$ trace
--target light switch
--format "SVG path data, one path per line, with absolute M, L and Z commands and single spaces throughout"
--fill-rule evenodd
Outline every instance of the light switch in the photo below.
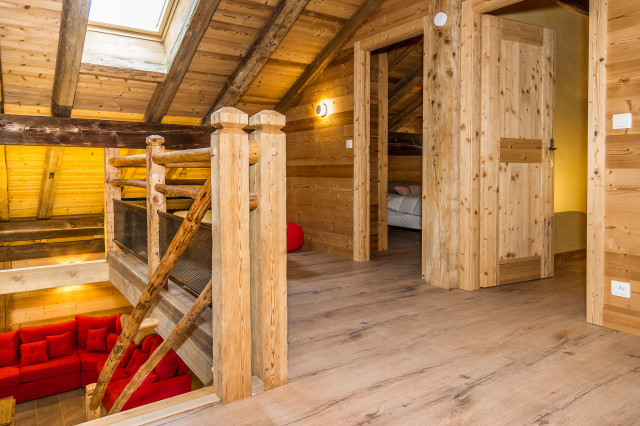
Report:
M 353 147 L 353 140 L 349 139 L 347 139 L 346 142 L 346 148 L 348 149 L 352 149 Z
M 632 114 L 630 113 L 627 113 L 623 114 L 614 114 L 613 117 L 613 129 L 630 129 L 632 126 Z
M 611 282 L 611 295 L 626 298 L 630 298 L 630 282 L 624 282 L 613 280 Z

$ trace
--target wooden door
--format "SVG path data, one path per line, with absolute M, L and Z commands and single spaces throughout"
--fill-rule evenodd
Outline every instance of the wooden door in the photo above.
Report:
M 555 55 L 554 34 L 552 30 L 490 16 L 484 14 L 482 33 L 482 129 L 480 141 L 481 172 L 480 177 L 480 285 L 486 287 L 553 276 L 554 266 L 553 233 L 553 151 L 549 150 L 553 135 Z

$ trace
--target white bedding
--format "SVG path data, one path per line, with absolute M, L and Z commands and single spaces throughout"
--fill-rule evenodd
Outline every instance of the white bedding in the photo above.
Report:
M 421 196 L 417 195 L 411 195 L 403 196 L 403 195 L 388 193 L 388 209 L 396 212 L 401 213 L 417 216 L 421 216 Z
M 387 220 L 388 225 L 419 230 L 421 229 L 421 216 L 417 216 L 408 214 L 400 213 L 388 209 L 388 213 Z

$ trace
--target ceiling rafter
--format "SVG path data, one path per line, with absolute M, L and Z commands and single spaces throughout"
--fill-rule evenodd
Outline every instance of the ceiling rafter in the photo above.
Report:
M 327 67 L 339 53 L 356 32 L 379 7 L 385 0 L 366 0 L 354 13 L 350 19 L 308 66 L 275 107 L 275 109 L 281 112 L 286 112 L 297 100 L 305 88 L 309 86 Z
M 589 0 L 546 0 L 550 2 L 566 8 L 575 12 L 577 12 L 587 16 L 589 15 Z
M 196 53 L 202 39 L 220 3 L 220 0 L 199 0 L 187 24 L 185 24 L 186 29 L 183 33 L 174 57 L 170 64 L 165 78 L 156 88 L 149 102 L 144 115 L 144 121 L 151 123 L 159 123 L 168 111 Z
M 203 123 L 208 122 L 210 114 L 220 108 L 228 106 L 235 107 L 257 77 L 282 41 L 289 32 L 310 0 L 280 0 L 277 4 L 267 20 L 262 26 L 243 59 L 233 73 L 227 80 L 216 100 L 203 118 Z
M 64 0 L 62 10 L 55 73 L 51 103 L 51 111 L 53 116 L 60 117 L 70 117 L 77 87 L 82 56 L 89 15 L 91 0 Z
M 422 90 L 411 97 L 409 101 L 405 107 L 399 112 L 389 119 L 389 131 L 391 132 L 412 117 L 413 112 L 417 109 L 422 106 L 423 98 Z
M 397 65 L 401 62 L 412 52 L 417 48 L 422 46 L 422 41 L 423 37 L 421 36 L 416 40 L 412 40 L 411 39 L 412 43 L 406 44 L 400 47 L 395 48 L 388 53 L 389 71 L 393 70 Z
M 37 219 L 50 219 L 52 215 L 53 207 L 55 199 L 57 185 L 63 153 L 63 148 L 48 146 L 46 149 L 45 159 L 42 174 L 38 205 L 36 215 Z
M 408 73 L 392 87 L 392 94 L 389 98 L 388 104 L 390 108 L 397 103 L 401 99 L 406 95 L 422 81 L 423 77 L 423 71 L 422 62 Z

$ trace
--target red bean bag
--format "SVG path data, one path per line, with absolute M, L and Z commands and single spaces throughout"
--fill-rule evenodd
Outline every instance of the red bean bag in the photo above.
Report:
M 304 234 L 303 230 L 301 226 L 295 223 L 287 222 L 287 252 L 295 251 L 302 247 L 304 240 Z

